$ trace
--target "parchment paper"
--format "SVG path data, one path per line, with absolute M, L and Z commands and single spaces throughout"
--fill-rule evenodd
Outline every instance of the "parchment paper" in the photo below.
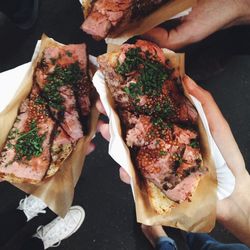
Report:
M 17 187 L 27 193 L 32 194 L 44 201 L 51 210 L 62 217 L 65 216 L 72 203 L 74 194 L 74 188 L 80 176 L 82 170 L 87 148 L 96 130 L 96 127 L 99 114 L 96 109 L 94 103 L 91 109 L 90 128 L 90 133 L 78 141 L 77 145 L 69 158 L 66 159 L 56 174 L 50 178 L 46 179 L 37 185 L 25 184 L 13 184 Z M 7 106 L 0 114 L 0 148 L 3 145 L 17 115 L 18 110 L 22 101 L 28 96 L 32 86 L 32 77 L 34 70 L 43 50 L 49 45 L 61 45 L 54 40 L 43 35 L 41 43 L 37 45 L 31 64 L 21 84 L 11 101 Z
M 195 98 L 191 97 L 200 115 L 198 123 L 201 140 L 201 146 L 204 165 L 209 169 L 208 174 L 201 180 L 195 193 L 192 198 L 192 202 L 186 202 L 176 205 L 170 212 L 163 215 L 159 215 L 151 208 L 148 200 L 148 196 L 137 175 L 131 159 L 129 150 L 123 140 L 121 130 L 120 121 L 115 109 L 114 103 L 103 76 L 101 72 L 97 71 L 93 79 L 93 82 L 99 94 L 109 119 L 111 137 L 109 147 L 109 153 L 114 160 L 125 169 L 131 178 L 131 186 L 133 193 L 135 202 L 137 221 L 147 225 L 156 225 L 158 224 L 180 228 L 187 231 L 200 232 L 208 232 L 213 229 L 215 222 L 216 205 L 217 199 L 216 193 L 217 189 L 217 183 L 215 167 L 213 157 L 218 157 L 221 165 L 216 165 L 217 168 L 222 169 L 224 165 L 224 172 L 230 174 L 230 171 L 223 161 L 224 160 L 214 142 L 211 136 L 204 112 L 200 104 Z M 172 64 L 177 70 L 181 77 L 184 73 L 184 55 L 176 54 L 168 50 L 165 50 L 166 57 L 170 60 Z M 234 178 L 231 173 L 232 178 L 228 180 L 233 184 L 233 188 L 222 185 L 222 189 L 227 191 L 220 196 L 224 198 L 232 192 L 234 188 Z

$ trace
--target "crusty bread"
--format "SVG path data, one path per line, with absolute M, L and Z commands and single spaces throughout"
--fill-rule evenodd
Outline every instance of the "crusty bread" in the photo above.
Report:
M 22 177 L 18 177 L 13 174 L 10 174 L 0 173 L 0 179 L 7 181 L 11 183 L 21 184 L 26 183 L 33 184 L 37 184 L 41 181 L 39 181 L 32 179 Z
M 92 4 L 93 0 L 82 0 L 82 6 L 84 10 L 84 17 L 85 19 L 88 15 L 92 7 Z
M 169 212 L 176 204 L 176 203 L 167 198 L 167 196 L 152 182 L 148 180 L 145 181 L 146 188 L 148 195 L 149 200 L 151 205 L 158 214 L 164 214 Z
M 53 176 L 58 170 L 62 165 L 63 162 L 68 158 L 71 153 L 73 149 L 73 148 L 72 144 L 65 144 L 62 149 L 59 149 L 59 152 L 57 152 L 55 151 L 56 158 L 54 159 L 53 160 L 49 167 L 45 177 L 46 178 Z M 52 149 L 53 151 L 53 148 Z

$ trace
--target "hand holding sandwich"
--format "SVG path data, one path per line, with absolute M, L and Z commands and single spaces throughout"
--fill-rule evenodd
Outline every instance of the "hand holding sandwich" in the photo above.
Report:
M 247 191 L 250 189 L 250 176 L 245 167 L 245 163 L 233 136 L 229 126 L 225 120 L 210 93 L 195 84 L 187 75 L 184 79 L 184 84 L 189 94 L 193 95 L 195 97 L 201 102 L 208 121 L 211 133 L 225 160 L 236 178 L 236 184 L 235 189 L 231 196 L 218 202 L 217 207 L 217 219 L 229 230 L 244 243 L 250 245 L 250 241 L 249 237 L 250 233 L 250 221 L 249 217 L 250 211 L 250 198 Z M 108 124 L 99 121 L 98 130 L 107 141 L 110 138 Z M 129 184 L 130 178 L 124 170 L 120 167 L 120 176 L 122 181 Z M 97 102 L 97 107 L 100 112 L 106 114 L 100 101 Z
M 250 221 L 249 217 L 250 211 L 250 198 L 247 191 L 250 189 L 250 176 L 246 169 L 244 160 L 236 142 L 233 136 L 229 126 L 212 97 L 210 93 L 206 91 L 197 85 L 189 78 L 185 76 L 184 83 L 189 93 L 194 96 L 201 102 L 209 124 L 210 130 L 216 143 L 229 167 L 236 178 L 236 182 L 235 189 L 231 195 L 227 198 L 217 202 L 217 219 L 231 232 L 244 243 L 250 246 Z
M 202 40 L 218 30 L 238 25 L 250 24 L 250 1 L 248 0 L 198 0 L 197 4 L 189 15 L 183 18 L 180 25 L 175 28 L 168 31 L 162 28 L 158 27 L 153 29 L 145 34 L 146 38 L 151 40 L 158 44 L 160 47 L 164 47 L 175 50 L 186 46 L 191 44 Z

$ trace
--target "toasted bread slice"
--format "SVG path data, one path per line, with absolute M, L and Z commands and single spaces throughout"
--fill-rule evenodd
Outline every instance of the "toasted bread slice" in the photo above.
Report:
M 151 205 L 158 214 L 164 214 L 170 212 L 172 208 L 176 205 L 176 203 L 167 198 L 167 196 L 152 182 L 148 180 L 146 180 L 146 188 L 148 195 L 149 200 Z

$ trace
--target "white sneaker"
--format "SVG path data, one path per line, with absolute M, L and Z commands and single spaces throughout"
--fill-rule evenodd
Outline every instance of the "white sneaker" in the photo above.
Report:
M 40 213 L 46 213 L 46 211 L 44 210 L 47 206 L 42 200 L 32 195 L 29 195 L 29 196 L 21 200 L 20 199 L 19 205 L 17 209 L 23 211 L 27 218 L 27 221 L 31 220 L 32 218 L 36 216 Z
M 54 247 L 59 246 L 61 240 L 65 239 L 69 237 L 78 230 L 81 225 L 83 222 L 85 217 L 85 213 L 83 208 L 79 206 L 72 206 L 64 218 L 58 217 L 48 224 L 47 225 L 38 227 L 37 232 L 33 237 L 34 237 L 38 238 L 42 240 L 44 245 L 44 249 L 46 249 L 50 247 Z

